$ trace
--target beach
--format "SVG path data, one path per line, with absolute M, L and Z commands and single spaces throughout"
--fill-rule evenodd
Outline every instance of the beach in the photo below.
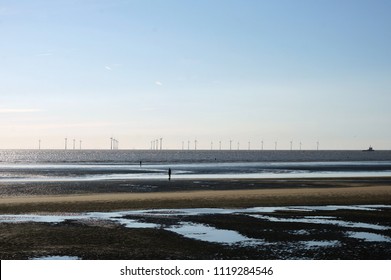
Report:
M 333 178 L 278 180 L 259 179 L 219 180 L 179 180 L 175 181 L 159 180 L 147 180 L 103 182 L 85 182 L 77 184 L 69 182 L 50 184 L 24 184 L 20 186 L 2 186 L 2 192 L 0 208 L 1 213 L 57 212 L 76 211 L 103 211 L 131 209 L 166 208 L 232 207 L 278 206 L 293 205 L 321 205 L 336 204 L 340 205 L 359 204 L 389 204 L 391 200 L 391 178 Z M 128 191 L 123 190 L 128 187 Z
M 258 179 L 171 180 L 120 180 L 100 182 L 27 183 L 15 185 L 1 184 L 0 212 L 5 220 L 0 224 L 0 258 L 5 259 L 26 259 L 56 256 L 83 259 L 391 259 L 391 178 L 385 177 L 347 178 L 287 179 L 282 180 Z M 17 222 L 21 214 L 27 220 Z M 330 205 L 338 205 L 334 210 Z

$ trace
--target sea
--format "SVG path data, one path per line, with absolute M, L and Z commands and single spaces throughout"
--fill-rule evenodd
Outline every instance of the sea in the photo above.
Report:
M 217 179 L 224 178 L 228 179 L 245 178 L 306 178 L 329 177 L 383 177 L 391 176 L 391 150 L 379 151 L 333 150 L 279 150 L 157 150 L 0 150 L 0 182 L 59 181 L 85 181 L 131 179 L 167 179 L 169 169 L 171 169 L 173 178 L 180 179 Z

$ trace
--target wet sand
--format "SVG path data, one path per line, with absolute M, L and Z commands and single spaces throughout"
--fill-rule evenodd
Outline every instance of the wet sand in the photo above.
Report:
M 390 223 L 391 209 L 385 208 L 378 211 L 345 210 L 331 211 L 285 211 L 267 214 L 270 219 L 233 214 L 220 214 L 182 217 L 169 216 L 155 218 L 146 216 L 137 218 L 142 222 L 160 223 L 163 227 L 151 228 L 127 228 L 117 223 L 98 222 L 92 219 L 88 223 L 72 219 L 59 223 L 41 223 L 37 222 L 17 223 L 0 223 L 0 259 L 30 259 L 35 257 L 56 256 L 73 256 L 83 259 L 283 259 L 391 259 L 391 242 L 372 242 L 350 236 L 363 234 L 363 229 L 337 226 L 333 224 L 321 224 L 300 222 L 300 218 L 317 217 L 330 217 L 334 220 L 350 223 L 367 223 L 387 228 L 385 230 L 365 229 L 364 234 L 381 235 L 387 240 L 391 240 Z M 237 208 L 267 206 L 322 205 L 391 205 L 391 178 L 342 178 L 271 180 L 264 179 L 218 180 L 175 180 L 170 182 L 161 180 L 125 180 L 98 182 L 60 183 L 0 184 L 0 214 L 37 213 L 74 213 L 90 211 L 108 211 L 138 209 L 213 208 Z M 250 246 L 235 245 L 206 242 L 184 237 L 166 229 L 170 225 L 184 222 L 202 224 L 222 230 L 228 230 L 237 232 L 244 236 L 264 241 L 268 245 Z M 294 223 L 278 219 L 299 219 Z
M 265 179 L 221 180 L 180 180 L 171 182 L 160 180 L 151 181 L 147 180 L 103 182 L 63 183 L 53 183 L 41 185 L 32 184 L 12 185 L 0 185 L 0 213 L 56 212 L 104 211 L 133 209 L 164 208 L 230 207 L 276 206 L 293 205 L 322 205 L 335 204 L 340 205 L 363 204 L 391 204 L 391 178 L 383 178 L 313 179 L 269 180 Z

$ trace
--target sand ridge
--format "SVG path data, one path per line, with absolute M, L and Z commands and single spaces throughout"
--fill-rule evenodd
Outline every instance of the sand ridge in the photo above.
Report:
M 283 189 L 257 189 L 194 191 L 161 192 L 143 193 L 112 193 L 69 195 L 39 196 L 5 197 L 0 199 L 0 206 L 8 209 L 16 209 L 20 207 L 26 211 L 31 207 L 31 211 L 44 210 L 49 210 L 47 207 L 50 206 L 50 212 L 57 208 L 60 212 L 61 209 L 90 210 L 110 209 L 114 210 L 118 209 L 147 208 L 192 207 L 238 207 L 261 206 L 294 205 L 346 204 L 387 203 L 391 203 L 391 186 L 369 186 L 365 187 L 313 188 Z

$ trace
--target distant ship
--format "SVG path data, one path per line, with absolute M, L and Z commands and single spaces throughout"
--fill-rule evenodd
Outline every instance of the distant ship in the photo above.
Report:
M 367 152 L 373 152 L 374 150 L 372 147 L 371 145 L 368 149 L 362 151 Z

